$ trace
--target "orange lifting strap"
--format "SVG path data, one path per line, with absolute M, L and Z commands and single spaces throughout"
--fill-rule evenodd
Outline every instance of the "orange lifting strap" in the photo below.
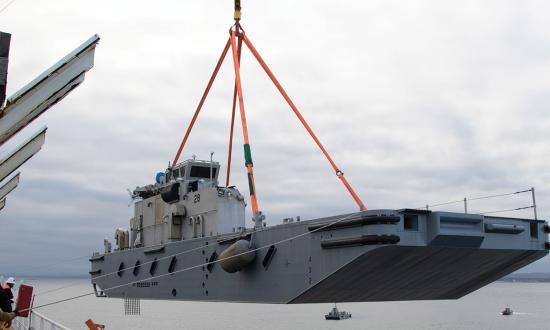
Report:
M 324 154 L 334 170 L 337 176 L 342 182 L 358 205 L 361 211 L 365 211 L 367 209 L 359 197 L 355 192 L 347 180 L 345 179 L 344 174 L 338 167 L 319 140 L 313 131 L 292 101 L 282 86 L 267 65 L 246 35 L 243 34 L 243 40 L 247 46 L 264 70 L 289 105 L 304 127 Z
M 176 165 L 190 133 L 206 99 L 216 77 L 218 72 L 229 49 L 230 45 L 230 40 L 228 40 L 220 57 L 217 63 L 213 73 L 202 96 L 198 106 L 193 116 L 190 124 L 187 130 L 174 159 L 172 163 L 173 167 Z
M 235 78 L 241 118 L 241 124 L 243 132 L 244 142 L 245 165 L 247 169 L 249 188 L 253 214 L 255 217 L 258 213 L 258 205 L 256 196 L 256 192 L 253 173 L 253 166 L 246 119 L 240 74 L 240 68 L 238 52 L 235 37 L 238 30 L 240 35 L 244 38 L 244 31 L 239 31 L 240 27 L 238 23 L 235 26 L 235 30 L 232 29 L 230 38 L 235 72 Z
M 226 187 L 230 186 L 229 185 L 230 179 L 231 164 L 232 156 L 232 148 L 233 138 L 234 124 L 236 107 L 237 97 L 237 83 L 235 82 L 233 99 L 232 108 L 231 120 L 229 140 L 228 153 L 227 169 L 226 178 Z M 239 61 L 239 66 L 240 64 L 241 53 L 242 47 L 242 38 L 239 36 L 237 36 L 238 40 L 237 53 Z
M 232 109 L 227 168 L 226 186 L 229 186 L 233 136 L 236 105 L 238 101 L 244 140 L 244 145 L 245 165 L 247 169 L 249 188 L 253 213 L 254 217 L 258 214 L 258 205 L 254 180 L 252 159 L 247 126 L 241 80 L 240 75 L 240 63 L 242 44 L 243 41 L 247 47 L 267 74 L 299 120 L 326 157 L 338 177 L 349 192 L 359 207 L 361 211 L 368 210 L 344 176 L 344 173 L 340 170 L 336 164 L 299 111 L 284 89 L 246 35 L 239 22 L 240 16 L 240 2 L 238 7 L 239 13 L 235 17 L 236 22 L 230 30 L 230 36 L 204 92 L 174 159 L 172 165 L 175 166 L 183 149 L 194 124 L 227 53 L 231 46 L 235 75 L 235 82 Z

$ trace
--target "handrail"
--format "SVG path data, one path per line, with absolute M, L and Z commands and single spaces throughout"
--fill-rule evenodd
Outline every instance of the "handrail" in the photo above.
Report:
M 463 199 L 434 204 L 427 204 L 421 207 L 417 207 L 416 209 L 423 209 L 430 210 L 430 208 L 447 205 L 454 204 L 463 203 L 464 207 L 464 213 L 485 214 L 497 213 L 514 211 L 528 209 L 533 209 L 534 215 L 534 219 L 538 220 L 536 203 L 535 196 L 535 188 L 533 187 L 531 188 L 508 193 L 497 194 L 484 196 L 472 197 L 464 197 Z M 468 212 L 468 206 L 467 202 L 470 201 L 488 199 L 509 196 L 520 194 L 524 193 L 531 193 L 532 199 L 532 205 L 526 206 L 510 209 L 506 209 L 487 212 Z
M 15 330 L 27 330 L 31 329 L 50 330 L 71 330 L 71 329 L 49 318 L 44 315 L 33 310 L 31 310 L 29 318 L 15 318 L 12 325 Z

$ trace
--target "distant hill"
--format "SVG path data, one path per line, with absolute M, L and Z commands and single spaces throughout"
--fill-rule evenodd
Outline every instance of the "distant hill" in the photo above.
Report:
M 512 274 L 504 277 L 499 280 L 499 281 L 508 282 L 550 282 L 550 273 L 521 273 L 517 274 Z

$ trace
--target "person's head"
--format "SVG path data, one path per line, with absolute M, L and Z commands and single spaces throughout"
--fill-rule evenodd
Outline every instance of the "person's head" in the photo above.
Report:
M 6 282 L 6 286 L 7 285 L 11 288 L 13 288 L 15 284 L 15 279 L 13 277 L 9 277 Z

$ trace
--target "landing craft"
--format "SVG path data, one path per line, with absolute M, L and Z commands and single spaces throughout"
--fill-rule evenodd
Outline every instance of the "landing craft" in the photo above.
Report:
M 414 209 L 367 209 L 245 33 L 240 24 L 240 3 L 236 0 L 235 21 L 224 49 L 171 166 L 156 177 L 155 183 L 136 188 L 132 193 L 135 203 L 129 230 L 116 229 L 117 248 L 112 252 L 107 241 L 104 253 L 95 253 L 91 259 L 91 281 L 97 297 L 162 299 L 268 303 L 309 303 L 457 299 L 525 266 L 548 254 L 548 224 L 542 220 Z M 240 77 L 240 56 L 243 44 L 250 50 L 327 159 L 337 175 L 359 207 L 358 212 L 302 221 L 287 218 L 281 225 L 267 226 L 258 204 Z M 182 150 L 225 56 L 231 50 L 236 79 L 225 185 L 219 183 L 220 164 L 213 161 L 190 159 L 178 163 Z M 233 130 L 237 101 L 243 130 L 245 158 L 254 228 L 245 228 L 245 198 L 237 188 L 229 184 Z
M 234 187 L 219 186 L 218 177 L 220 164 L 208 161 L 187 160 L 165 171 L 166 183 L 159 182 L 135 189 L 136 201 L 129 231 L 118 231 L 118 245 L 115 251 L 94 255 L 91 259 L 91 279 L 98 296 L 135 298 L 276 303 L 316 303 L 405 300 L 457 299 L 494 281 L 546 255 L 548 225 L 543 221 L 537 220 L 411 209 L 371 210 L 305 221 L 290 220 L 280 225 L 245 228 L 245 204 L 243 195 Z

